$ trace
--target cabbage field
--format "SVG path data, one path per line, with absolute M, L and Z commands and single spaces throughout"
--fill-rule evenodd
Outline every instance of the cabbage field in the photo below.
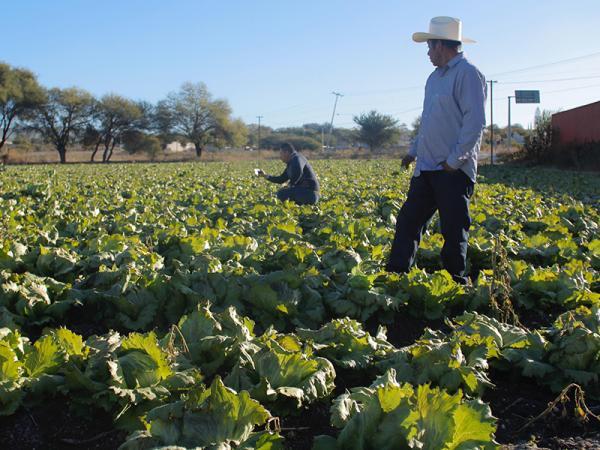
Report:
M 473 286 L 460 286 L 442 269 L 439 254 L 443 241 L 435 218 L 419 249 L 417 268 L 402 276 L 382 270 L 393 236 L 395 216 L 404 200 L 410 176 L 397 161 L 314 161 L 323 188 L 321 201 L 316 207 L 277 202 L 274 185 L 254 176 L 251 163 L 128 164 L 7 167 L 0 175 L 0 448 L 58 448 L 345 449 L 492 449 L 503 443 L 542 445 L 556 449 L 600 446 L 600 177 L 594 174 L 507 167 L 483 167 L 472 203 L 472 224 L 468 260 Z M 261 163 L 267 172 L 280 173 L 281 162 Z

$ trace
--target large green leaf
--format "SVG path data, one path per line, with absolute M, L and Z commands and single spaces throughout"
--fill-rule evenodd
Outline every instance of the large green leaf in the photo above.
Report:
M 121 448 L 126 449 L 148 448 L 148 443 L 156 446 L 165 445 L 176 445 L 190 448 L 225 448 L 236 447 L 248 439 L 265 449 L 279 448 L 276 440 L 251 434 L 256 425 L 263 425 L 270 416 L 269 412 L 256 401 L 251 399 L 247 391 L 237 392 L 224 386 L 218 375 L 208 389 L 200 388 L 190 393 L 187 400 L 169 404 L 155 408 L 148 413 L 149 430 L 145 434 L 133 434 Z
M 380 329 L 377 336 L 373 336 L 364 331 L 360 323 L 349 318 L 333 320 L 317 330 L 298 329 L 296 333 L 302 339 L 306 340 L 311 339 L 317 354 L 326 358 L 342 368 L 365 368 L 377 360 L 381 359 L 394 348 L 386 339 L 384 331 Z
M 395 372 L 391 370 L 369 388 L 355 388 L 349 393 L 344 394 L 336 399 L 332 407 L 332 425 L 342 429 L 337 439 L 320 437 L 315 442 L 315 448 L 348 448 L 369 450 L 374 449 L 421 448 L 430 450 L 439 449 L 495 448 L 494 436 L 495 420 L 491 415 L 489 407 L 479 401 L 464 399 L 460 391 L 452 396 L 443 390 L 425 385 L 414 387 L 409 384 L 399 385 L 395 379 Z

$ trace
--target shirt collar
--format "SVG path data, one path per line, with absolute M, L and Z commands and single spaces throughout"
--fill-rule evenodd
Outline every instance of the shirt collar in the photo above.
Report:
M 450 68 L 454 67 L 456 65 L 465 58 L 462 52 L 460 52 L 447 63 L 447 67 Z
M 447 71 L 455 66 L 464 59 L 464 54 L 460 51 L 456 56 L 451 59 L 444 67 L 439 68 L 442 76 L 446 74 Z

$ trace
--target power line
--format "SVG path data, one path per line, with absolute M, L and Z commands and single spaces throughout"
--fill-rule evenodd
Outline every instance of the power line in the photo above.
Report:
M 566 75 L 573 76 L 577 75 L 584 76 L 593 75 L 597 71 L 598 67 L 592 66 L 585 69 L 579 68 L 575 68 L 570 70 L 562 71 L 555 71 L 545 72 L 545 76 L 553 76 Z M 587 73 L 591 71 L 593 73 Z
M 565 78 L 556 79 L 536 80 L 514 81 L 499 81 L 500 84 L 512 84 L 533 83 L 556 82 L 566 81 L 570 81 L 586 79 L 593 79 L 600 78 L 600 75 L 596 75 L 594 76 L 577 77 Z
M 294 113 L 292 114 L 299 115 L 305 115 L 309 113 L 315 113 L 319 112 L 320 113 L 328 110 L 330 106 L 318 106 L 320 107 L 315 107 L 307 109 L 303 109 L 298 111 L 294 111 Z
M 394 113 L 392 112 L 393 115 L 399 115 L 411 112 L 417 111 L 422 109 L 422 106 L 417 106 L 419 107 L 414 107 L 409 109 Z
M 576 57 L 566 59 L 533 66 L 523 68 L 504 72 L 493 74 L 490 76 L 497 77 L 503 75 L 509 74 L 526 71 L 553 65 L 561 64 L 574 61 L 596 56 L 600 55 L 600 51 L 593 53 Z
M 556 90 L 546 91 L 547 90 L 540 91 L 545 95 L 556 93 L 585 89 L 589 88 L 600 87 L 600 84 L 594 84 L 592 85 L 580 86 L 576 87 Z M 408 113 L 413 112 L 420 111 L 422 108 L 422 106 L 415 107 L 397 112 L 392 110 L 387 113 L 396 116 L 401 116 Z M 512 84 L 523 83 L 527 83 L 527 81 L 523 81 L 519 82 L 498 82 L 499 88 L 503 85 Z M 498 103 L 505 100 L 506 96 L 502 96 L 494 99 L 494 103 Z M 272 126 L 283 125 L 287 124 L 287 122 L 278 122 L 271 124 Z M 304 122 L 308 121 L 313 119 L 305 116 Z M 339 125 L 345 126 L 347 123 L 345 122 Z M 584 79 L 589 77 L 579 77 L 579 79 Z M 353 115 L 351 114 L 337 114 L 340 115 Z M 600 78 L 598 77 L 590 77 L 593 78 Z M 551 80 L 543 80 L 546 81 L 553 81 Z
M 311 104 L 305 103 L 301 103 L 303 104 L 298 104 L 290 106 L 278 108 L 273 110 L 267 111 L 268 114 L 270 114 L 287 110 L 293 109 L 310 105 Z
M 596 84 L 594 85 L 582 86 L 573 88 L 563 89 L 551 91 L 544 91 L 544 94 L 548 94 L 562 92 L 570 91 L 575 90 L 583 89 L 595 87 L 600 87 L 600 84 Z
M 544 95 L 563 92 L 567 92 L 575 90 L 585 89 L 589 88 L 600 87 L 600 84 L 594 84 L 592 85 L 580 86 L 576 87 L 563 89 L 547 91 L 543 90 L 539 92 L 543 93 Z M 499 97 L 501 98 L 497 98 L 493 101 L 496 103 L 504 100 L 507 97 Z
M 600 56 L 600 51 L 575 57 L 522 68 L 490 75 L 488 77 L 497 77 L 503 75 L 527 71 L 550 66 L 562 64 L 581 60 L 597 56 Z M 351 92 L 344 95 L 351 96 L 349 97 L 383 94 L 420 89 L 423 89 L 423 85 L 394 88 L 364 91 Z M 598 78 L 598 76 L 591 76 L 587 77 L 578 77 L 544 80 L 514 81 L 499 81 L 499 85 L 524 83 L 545 82 L 550 82 L 571 81 L 581 79 L 591 79 Z M 310 105 L 305 103 L 275 109 L 269 112 L 278 112 Z M 317 109 L 312 108 L 307 110 L 297 111 L 300 113 L 305 113 L 325 109 L 322 107 Z M 395 114 L 403 114 L 420 109 L 420 107 L 416 107 Z
M 501 92 L 510 86 L 515 84 L 538 83 L 570 81 L 588 79 L 595 79 L 600 78 L 597 74 L 596 76 L 563 78 L 559 79 L 535 80 L 513 81 L 499 81 L 497 86 L 494 86 Z M 304 123 L 311 122 L 320 123 L 319 119 L 315 119 L 313 114 L 317 114 L 319 111 L 323 111 L 327 109 L 326 105 L 321 107 L 303 109 L 299 111 L 294 111 L 294 115 L 298 114 L 304 116 L 300 119 L 297 118 L 293 121 L 300 121 Z M 397 116 L 422 110 L 422 106 L 416 106 L 411 108 L 400 110 L 401 111 L 395 110 L 388 111 L 388 114 Z M 270 126 L 283 126 L 289 123 L 287 121 L 278 121 L 270 124 Z M 292 107 L 282 108 L 279 110 L 290 109 L 300 106 L 302 105 L 295 105 Z M 546 93 L 550 93 L 550 91 L 543 91 Z M 353 114 L 345 114 L 349 116 Z
M 537 65 L 494 74 L 493 76 L 511 74 L 521 72 L 582 60 L 588 58 L 595 57 L 600 55 L 600 51 L 593 53 Z M 532 83 L 546 83 L 594 79 L 600 78 L 600 75 L 592 75 L 588 76 L 533 80 L 511 81 L 498 81 L 498 87 L 501 88 L 510 85 Z M 353 97 L 382 94 L 419 89 L 423 89 L 423 86 L 408 86 L 396 88 L 375 90 L 352 92 L 345 95 Z M 423 107 L 419 106 L 394 113 L 393 110 L 391 114 L 397 116 L 420 110 Z M 597 85 L 571 88 L 551 91 L 544 91 L 544 94 L 582 89 L 589 87 L 596 87 Z M 317 108 L 304 109 L 295 113 L 304 114 L 326 109 L 324 106 Z M 304 103 L 280 108 L 273 111 L 283 111 L 301 107 L 308 104 Z M 333 119 L 335 115 L 335 108 L 339 97 L 336 94 L 336 101 L 334 104 L 334 110 L 330 126 L 330 137 L 332 131 Z M 307 117 L 303 120 L 313 120 L 315 119 Z
M 369 95 L 384 94 L 403 91 L 409 90 L 424 89 L 424 85 L 417 86 L 410 86 L 397 88 L 393 88 L 380 90 L 362 91 L 346 94 L 345 95 L 350 97 L 359 96 Z

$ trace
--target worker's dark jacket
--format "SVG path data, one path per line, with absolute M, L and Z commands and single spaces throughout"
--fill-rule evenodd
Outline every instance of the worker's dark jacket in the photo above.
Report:
M 272 182 L 281 184 L 289 180 L 291 187 L 303 187 L 318 192 L 320 188 L 317 176 L 305 157 L 297 152 L 293 152 L 285 170 L 280 176 L 268 176 L 267 179 Z

